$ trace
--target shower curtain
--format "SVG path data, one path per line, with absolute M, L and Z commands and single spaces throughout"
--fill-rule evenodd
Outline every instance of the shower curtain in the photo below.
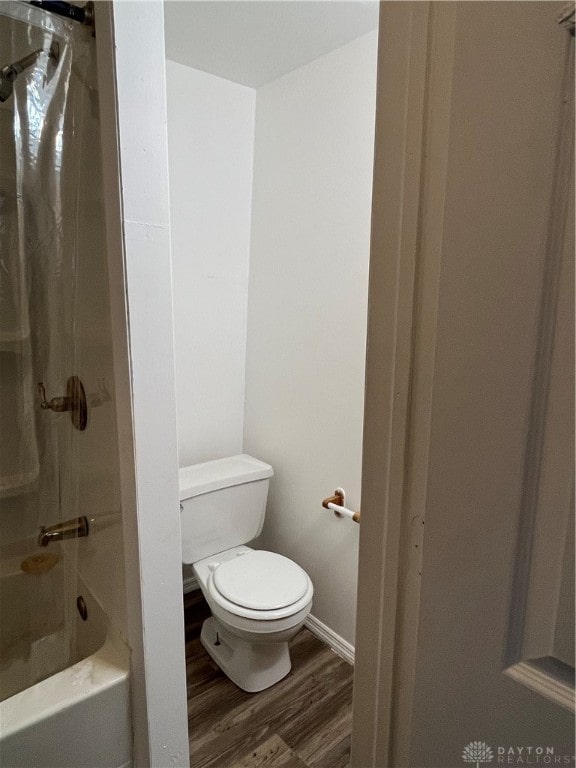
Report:
M 37 384 L 43 381 L 48 399 L 65 394 L 67 377 L 74 375 L 76 351 L 75 320 L 77 313 L 76 267 L 79 236 L 80 173 L 82 152 L 95 151 L 83 143 L 83 127 L 91 102 L 86 80 L 89 62 L 90 30 L 20 2 L 0 3 L 0 68 L 43 48 L 44 53 L 14 81 L 12 94 L 0 106 L 0 535 L 0 556 L 7 559 L 13 551 L 33 552 L 39 526 L 78 516 L 78 461 L 77 440 L 68 414 L 41 410 Z M 4 697 L 68 665 L 73 631 L 67 594 L 76 591 L 76 547 L 62 548 L 59 567 L 49 577 L 36 579 L 31 594 L 16 607 L 20 592 L 11 593 L 11 582 L 3 582 L 0 610 L 19 613 L 15 621 L 0 624 L 0 668 L 14 663 L 18 670 L 0 693 Z M 38 627 L 38 611 L 46 612 L 45 626 Z M 57 45 L 57 61 L 47 53 Z
M 73 203 L 73 190 L 63 184 L 65 166 L 75 163 L 64 140 L 65 129 L 74 130 L 73 117 L 67 111 L 72 60 L 71 29 L 18 3 L 4 3 L 1 11 L 15 20 L 4 34 L 0 51 L 6 65 L 39 48 L 45 51 L 28 70 L 20 74 L 14 83 L 12 96 L 2 105 L 0 148 L 0 348 L 2 367 L 0 374 L 0 428 L 2 436 L 0 455 L 0 495 L 28 494 L 36 483 L 45 508 L 56 506 L 58 494 L 56 435 L 44 413 L 37 414 L 36 378 L 42 378 L 49 392 L 58 393 L 71 362 L 70 329 L 70 310 L 73 306 L 75 252 L 66 250 L 70 242 L 69 227 L 65 226 L 66 207 Z M 53 42 L 58 44 L 59 57 L 56 63 L 47 54 Z M 32 26 L 33 21 L 40 22 L 42 27 Z M 24 22 L 29 25 L 23 35 Z

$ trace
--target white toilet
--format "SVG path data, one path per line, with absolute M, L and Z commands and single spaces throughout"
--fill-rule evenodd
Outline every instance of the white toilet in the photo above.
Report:
M 261 691 L 281 680 L 291 669 L 288 641 L 299 631 L 311 609 L 313 592 L 312 582 L 304 570 L 290 559 L 272 552 L 251 549 L 244 545 L 260 534 L 264 519 L 269 481 L 273 474 L 272 467 L 247 455 L 239 455 L 179 469 L 183 563 L 191 564 L 202 591 L 212 611 L 212 616 L 204 622 L 201 634 L 202 644 L 221 669 L 236 685 L 248 692 Z

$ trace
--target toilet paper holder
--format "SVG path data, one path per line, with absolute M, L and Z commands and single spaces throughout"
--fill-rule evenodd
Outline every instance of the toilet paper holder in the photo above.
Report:
M 322 502 L 322 506 L 327 509 L 332 510 L 337 517 L 350 519 L 357 523 L 360 523 L 361 514 L 359 510 L 355 511 L 349 509 L 345 506 L 346 496 L 344 489 L 338 487 L 335 491 L 333 496 L 325 498 Z

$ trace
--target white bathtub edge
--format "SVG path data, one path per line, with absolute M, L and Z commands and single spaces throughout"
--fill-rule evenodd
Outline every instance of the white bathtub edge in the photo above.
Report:
M 106 641 L 100 649 L 88 657 L 0 703 L 0 735 L 2 739 L 9 737 L 47 718 L 73 706 L 90 695 L 107 689 L 129 678 L 130 652 L 117 632 L 109 626 Z

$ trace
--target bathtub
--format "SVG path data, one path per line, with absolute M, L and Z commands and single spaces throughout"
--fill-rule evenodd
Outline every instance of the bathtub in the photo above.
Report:
M 5 677 L 4 691 L 9 694 L 15 685 L 19 664 L 34 662 L 31 674 L 50 675 L 0 702 L 0 765 L 4 768 L 128 768 L 131 764 L 131 731 L 129 701 L 129 651 L 86 585 L 79 580 L 75 593 L 83 597 L 88 617 L 83 621 L 73 599 L 73 607 L 50 603 L 54 598 L 54 582 L 62 583 L 61 563 L 42 575 L 23 573 L 20 568 L 21 552 L 12 557 L 3 557 L 0 587 L 1 598 L 18 598 L 20 611 L 3 613 L 3 632 L 10 642 L 10 621 L 28 605 L 39 606 L 26 628 L 29 636 L 24 638 L 16 623 L 11 636 L 18 639 L 3 645 L 4 660 L 0 664 L 0 692 L 2 688 L 2 673 Z M 63 668 L 55 648 L 62 644 L 51 641 L 75 621 L 70 634 L 72 645 L 72 664 Z M 25 657 L 21 644 L 29 639 L 31 648 Z M 6 654 L 11 651 L 15 657 L 7 661 Z M 36 667 L 42 663 L 49 665 L 38 671 Z M 68 609 L 68 617 L 64 623 L 64 609 Z M 8 635 L 4 631 L 6 625 L 8 621 Z

